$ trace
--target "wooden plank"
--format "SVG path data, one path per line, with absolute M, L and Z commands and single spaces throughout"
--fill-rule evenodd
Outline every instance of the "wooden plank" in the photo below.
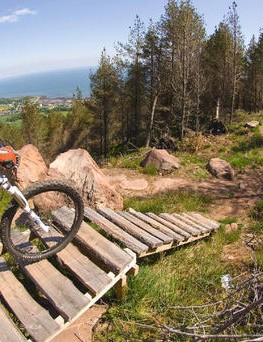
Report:
M 154 228 L 150 225 L 132 215 L 131 213 L 125 212 L 119 212 L 119 215 L 123 216 L 125 218 L 129 221 L 133 223 L 142 229 L 146 231 L 152 235 L 156 237 L 160 240 L 165 244 L 167 243 L 171 243 L 173 240 L 171 237 L 158 230 Z
M 220 223 L 217 222 L 213 220 L 207 218 L 203 216 L 198 213 L 194 212 L 190 212 L 192 213 L 187 213 L 190 215 L 196 218 L 201 220 L 202 222 L 206 222 L 210 227 L 216 230 L 217 229 L 220 227 Z
M 192 227 L 184 223 L 178 219 L 173 216 L 169 214 L 164 213 L 159 215 L 161 216 L 160 217 L 174 224 L 180 228 L 186 231 L 191 234 L 191 235 L 196 236 L 200 234 L 200 232 L 199 230 Z
M 12 321 L 8 316 L 8 315 L 0 305 L 0 325 L 1 329 L 0 336 L 0 341 L 7 342 L 24 342 L 27 340 L 26 339 L 22 334 L 16 327 Z
M 108 234 L 110 234 L 112 237 L 121 242 L 136 253 L 141 254 L 145 252 L 149 249 L 147 245 L 138 240 L 126 232 L 121 229 L 121 228 L 109 221 L 105 218 L 93 210 L 89 208 L 85 207 L 84 212 L 85 217 L 98 226 L 104 231 Z
M 208 230 L 206 231 L 210 231 L 214 229 L 210 227 L 212 226 L 210 225 L 206 222 L 205 221 L 200 219 L 200 218 L 195 217 L 189 213 L 182 213 L 181 215 L 188 219 L 197 224 L 200 224 Z
M 50 336 L 60 329 L 60 327 L 51 317 L 47 311 L 36 302 L 32 298 L 26 290 L 10 270 L 2 257 L 0 257 L 0 292 L 6 302 L 11 309 L 32 337 L 39 342 L 44 341 Z
M 86 256 L 81 253 L 77 247 L 70 243 L 69 245 L 57 254 L 60 263 L 74 274 L 79 281 L 93 294 L 96 295 L 106 286 L 111 282 L 111 277 L 99 267 L 94 263 Z M 45 245 L 50 246 L 52 245 L 54 240 L 49 238 L 49 233 L 46 233 L 43 231 L 38 230 L 38 234 L 41 238 Z M 63 235 L 50 226 L 52 237 L 60 238 Z
M 59 272 L 48 260 L 42 260 L 38 262 L 31 264 L 22 263 L 20 264 L 23 269 L 30 278 L 47 298 L 64 319 L 70 320 L 91 300 L 83 294 L 73 285 L 72 281 Z
M 97 295 L 112 281 L 111 277 L 94 263 L 86 256 L 81 253 L 73 244 L 69 244 L 65 249 L 58 253 L 58 257 L 62 264 L 72 272 L 76 277 L 93 295 Z
M 99 263 L 103 265 L 108 271 L 112 271 L 116 274 L 123 270 L 130 262 L 132 260 L 131 256 L 124 251 L 118 246 L 112 242 L 107 239 L 95 230 L 89 225 L 87 223 L 83 222 L 75 238 L 87 252 L 87 253 L 93 261 L 95 260 Z M 71 211 L 65 208 L 62 208 L 53 213 L 54 217 L 58 223 L 66 228 L 68 227 L 68 222 L 71 222 L 71 215 L 73 215 Z M 99 226 L 100 218 L 97 219 L 98 214 L 91 209 L 85 207 L 85 215 L 94 218 L 93 222 Z
M 211 230 L 209 229 L 208 229 L 202 225 L 200 224 L 198 224 L 189 219 L 184 216 L 180 214 L 173 213 L 172 215 L 176 218 L 177 218 L 181 221 L 189 226 L 194 228 L 198 230 L 202 233 L 206 233 L 207 232 Z
M 108 219 L 122 228 L 127 232 L 133 236 L 147 245 L 151 248 L 155 248 L 162 245 L 162 241 L 158 239 L 150 234 L 119 215 L 112 210 L 110 209 L 104 208 L 100 208 L 99 207 L 98 212 Z
M 176 225 L 153 213 L 147 213 L 146 215 L 150 217 L 165 226 L 166 226 L 174 231 L 178 234 L 178 241 L 182 241 L 192 236 L 186 231 L 182 229 Z
M 165 225 L 164 225 L 150 217 L 142 213 L 138 212 L 137 212 L 131 208 L 129 208 L 129 213 L 131 213 L 133 217 L 135 217 L 146 223 L 150 225 L 156 229 L 162 232 L 173 239 L 181 240 L 182 239 L 182 235 L 177 234 L 174 230 L 169 228 Z

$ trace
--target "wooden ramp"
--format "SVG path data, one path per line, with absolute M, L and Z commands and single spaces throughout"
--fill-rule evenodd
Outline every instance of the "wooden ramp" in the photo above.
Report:
M 108 291 L 115 285 L 118 291 L 125 285 L 127 272 L 133 273 L 137 272 L 136 255 L 128 249 L 121 248 L 100 234 L 84 221 L 77 235 L 75 243 L 71 243 L 57 255 L 57 259 L 52 262 L 45 260 L 32 264 L 21 263 L 18 268 L 10 268 L 2 256 L 0 259 L 0 341 L 3 342 L 32 340 L 30 341 L 50 341 L 95 303 Z M 63 215 L 63 221 L 67 222 L 67 216 L 73 213 L 60 212 L 56 214 L 58 222 Z
M 127 212 L 115 212 L 109 209 L 102 208 L 95 211 L 89 208 L 85 208 L 85 219 L 74 241 L 58 254 L 55 263 L 45 260 L 32 264 L 21 263 L 18 268 L 10 269 L 4 258 L 0 256 L 0 342 L 29 340 L 39 342 L 50 341 L 64 329 L 80 316 L 114 286 L 119 289 L 126 284 L 126 273 L 135 273 L 139 270 L 136 264 L 136 257 L 142 257 L 180 246 L 205 237 L 215 230 L 219 228 L 219 224 L 196 213 L 174 214 L 164 214 L 156 215 L 152 213 L 142 214 L 131 209 Z M 66 228 L 73 212 L 65 209 L 60 209 L 54 213 L 55 221 Z M 41 238 L 45 240 L 45 235 Z
M 220 224 L 213 220 L 206 218 L 198 213 L 166 214 L 165 213 L 158 215 L 151 213 L 143 214 L 132 209 L 127 212 L 116 212 L 106 208 L 102 208 L 95 211 L 86 207 L 84 213 L 86 219 L 95 224 L 103 231 L 110 236 L 117 242 L 135 252 L 138 258 L 174 248 L 203 238 L 209 235 L 215 230 L 219 228 Z

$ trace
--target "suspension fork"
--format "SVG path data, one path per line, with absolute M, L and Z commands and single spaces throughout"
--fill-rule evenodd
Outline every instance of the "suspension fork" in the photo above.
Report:
M 46 232 L 49 232 L 50 228 L 50 227 L 46 225 L 42 222 L 40 218 L 30 207 L 27 200 L 26 199 L 23 194 L 16 186 L 12 186 L 9 182 L 8 178 L 4 175 L 0 175 L 0 187 L 7 191 L 15 200 L 23 211 L 24 212 L 26 213 L 33 223 L 37 225 Z

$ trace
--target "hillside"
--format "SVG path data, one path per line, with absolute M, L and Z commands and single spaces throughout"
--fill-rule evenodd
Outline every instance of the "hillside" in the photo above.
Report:
M 175 251 L 140 261 L 140 273 L 135 279 L 130 279 L 128 296 L 122 303 L 114 302 L 111 296 L 105 299 L 111 306 L 103 320 L 104 324 L 97 334 L 96 341 L 128 341 L 132 340 L 149 341 L 163 340 L 186 341 L 190 340 L 175 329 L 186 331 L 180 325 L 198 325 L 198 320 L 202 319 L 204 312 L 200 313 L 200 308 L 212 305 L 206 310 L 208 331 L 210 324 L 219 324 L 217 319 L 211 319 L 216 310 L 212 303 L 222 300 L 228 295 L 222 287 L 221 278 L 229 273 L 237 289 L 240 284 L 255 273 L 262 271 L 263 263 L 263 236 L 262 232 L 263 222 L 262 200 L 263 190 L 262 180 L 263 162 L 263 143 L 262 126 L 255 128 L 247 128 L 243 120 L 229 127 L 229 131 L 226 135 L 215 136 L 198 134 L 185 140 L 174 154 L 181 160 L 181 166 L 177 172 L 160 176 L 155 169 L 144 169 L 139 166 L 146 153 L 144 149 L 131 155 L 110 159 L 103 170 L 109 181 L 125 198 L 125 208 L 132 207 L 141 212 L 182 212 L 196 210 L 222 223 L 219 232 L 208 239 Z M 235 175 L 232 181 L 214 178 L 206 169 L 207 162 L 216 156 L 230 162 L 234 169 Z M 250 328 L 239 322 L 224 330 L 224 334 L 258 334 L 263 329 L 254 327 L 263 325 L 259 307 L 254 313 L 257 323 L 246 316 L 244 320 Z M 247 300 L 245 293 L 243 298 L 237 290 L 240 300 Z M 176 330 L 173 334 L 168 333 L 171 326 Z M 252 119 L 262 120 L 262 116 L 258 115 Z M 198 327 L 191 331 L 198 333 Z M 188 307 L 185 311 L 179 307 Z M 260 285 L 262 289 L 262 272 Z M 248 121 L 253 118 L 247 116 Z
M 213 340 L 206 336 L 217 335 L 217 339 L 222 337 L 230 341 L 233 336 L 241 341 L 262 336 L 263 242 L 263 199 L 262 173 L 263 169 L 263 144 L 262 113 L 251 115 L 240 113 L 239 119 L 233 124 L 228 126 L 228 133 L 216 136 L 206 133 L 196 133 L 191 130 L 182 142 L 176 141 L 176 151 L 170 153 L 179 159 L 180 167 L 175 171 L 159 171 L 151 165 L 142 168 L 141 163 L 150 149 L 138 149 L 133 152 L 104 159 L 101 166 L 103 172 L 99 187 L 103 189 L 104 174 L 106 179 L 124 199 L 124 209 L 131 207 L 139 212 L 168 213 L 177 213 L 195 211 L 220 222 L 221 228 L 209 237 L 172 250 L 139 259 L 140 274 L 128 279 L 128 290 L 125 298 L 120 302 L 111 289 L 99 304 L 106 303 L 108 308 L 96 330 L 94 341 L 190 341 L 196 338 Z M 213 158 L 220 158 L 230 163 L 234 170 L 234 176 L 231 180 L 215 178 L 207 170 L 207 164 Z M 91 324 L 86 321 L 94 319 L 100 310 L 105 311 L 105 305 L 100 306 L 85 316 L 68 328 L 75 337 L 83 339 L 82 330 Z M 72 175 L 71 165 L 78 167 L 78 163 L 71 158 L 76 155 L 75 149 L 62 154 L 70 153 L 69 164 L 64 168 Z M 257 120 L 259 125 L 253 128 L 247 126 L 246 121 Z M 21 163 L 19 171 L 23 170 L 24 155 L 21 150 Z M 31 152 L 27 153 L 32 159 L 32 146 L 27 146 Z M 110 195 L 109 206 L 114 202 Z M 79 150 L 88 154 L 83 148 Z M 40 170 L 39 164 L 35 169 Z

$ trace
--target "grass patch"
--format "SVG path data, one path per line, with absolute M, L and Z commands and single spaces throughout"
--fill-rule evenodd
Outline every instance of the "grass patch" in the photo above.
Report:
M 198 180 L 205 180 L 209 178 L 210 177 L 208 173 L 209 172 L 207 172 L 204 170 L 199 170 L 195 172 L 195 175 Z
M 158 172 L 157 168 L 153 165 L 148 165 L 142 169 L 142 173 L 145 174 L 150 175 L 154 175 L 152 176 L 158 175 L 159 172 Z
M 186 166 L 190 164 L 193 164 L 205 169 L 208 160 L 209 159 L 199 155 L 195 154 L 191 154 L 181 153 L 176 156 L 180 159 L 180 162 L 182 166 Z
M 249 166 L 250 167 L 255 168 L 263 165 L 263 158 L 259 150 L 252 150 L 248 152 L 239 152 L 229 155 L 225 156 L 225 158 L 231 165 L 233 167 L 241 170 Z
M 158 214 L 165 212 L 167 213 L 187 211 L 196 211 L 207 212 L 209 206 L 212 202 L 211 198 L 205 194 L 188 191 L 170 191 L 145 198 L 141 197 L 136 197 L 126 198 L 124 201 L 124 209 L 131 207 L 137 211 L 144 213 L 148 212 L 152 212 Z
M 222 263 L 221 258 L 221 252 L 226 241 L 222 228 L 221 233 L 190 246 L 184 247 L 168 253 L 143 260 L 140 265 L 140 271 L 137 277 L 129 279 L 129 292 L 124 302 L 120 303 L 114 302 L 106 318 L 111 324 L 111 329 L 96 336 L 96 340 L 101 341 L 123 341 L 132 340 L 145 341 L 166 340 L 161 338 L 161 333 L 156 329 L 143 329 L 140 325 L 147 324 L 151 325 L 162 324 L 173 326 L 175 322 L 187 325 L 193 323 L 188 321 L 187 314 L 182 317 L 182 313 L 172 308 L 177 305 L 184 306 L 205 304 L 222 298 L 224 292 L 221 285 L 221 277 L 228 273 L 233 276 L 241 270 L 236 267 L 234 269 L 230 264 Z
M 124 155 L 112 156 L 108 159 L 109 163 L 114 167 L 115 167 L 140 170 L 140 172 L 142 168 L 140 165 L 141 162 L 144 158 L 148 149 L 142 148 L 136 152 L 128 153 Z
M 221 220 L 220 219 L 220 223 L 224 224 L 224 225 L 228 224 L 235 223 L 237 222 L 237 218 L 230 216 L 229 216 L 225 218 Z
M 239 140 L 238 144 L 233 146 L 232 148 L 233 152 L 244 152 L 256 149 L 261 148 L 263 147 L 263 138 L 261 134 L 257 132 L 256 132 L 249 138 L 244 138 Z

